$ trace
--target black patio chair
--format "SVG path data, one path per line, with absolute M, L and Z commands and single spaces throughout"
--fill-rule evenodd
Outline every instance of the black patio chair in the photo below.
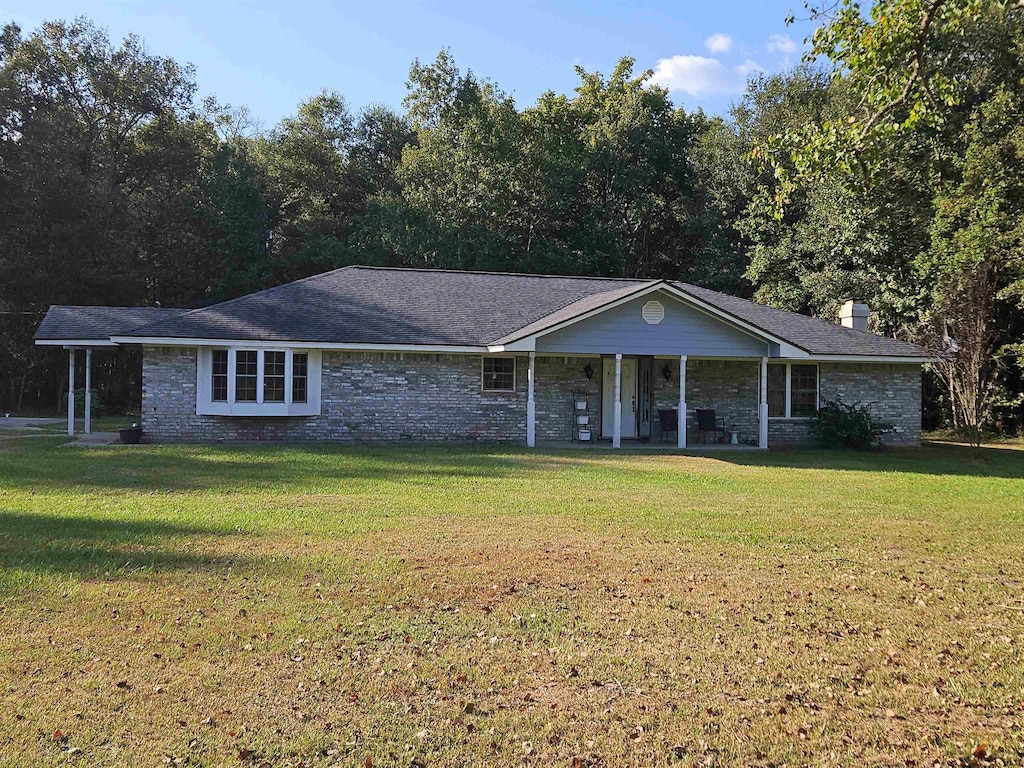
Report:
M 706 442 L 706 434 L 711 433 L 716 441 L 724 441 L 725 437 L 725 423 L 723 418 L 716 418 L 716 412 L 712 409 L 696 409 L 695 413 L 697 424 L 697 436 L 698 442 Z M 720 433 L 721 438 L 717 437 Z
M 674 409 L 658 409 L 660 429 L 661 442 L 667 442 L 666 438 L 667 434 L 674 431 L 678 433 L 679 424 L 678 421 L 678 412 Z

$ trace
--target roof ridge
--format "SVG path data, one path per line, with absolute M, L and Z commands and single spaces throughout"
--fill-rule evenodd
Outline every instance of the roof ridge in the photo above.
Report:
M 360 265 L 351 265 L 351 268 L 386 271 L 423 272 L 440 273 L 486 275 L 549 278 L 599 281 L 648 282 L 665 278 L 623 277 L 590 276 L 584 275 L 565 275 L 545 273 L 515 272 L 509 272 L 486 270 L 467 270 L 447 268 L 429 268 L 394 266 Z

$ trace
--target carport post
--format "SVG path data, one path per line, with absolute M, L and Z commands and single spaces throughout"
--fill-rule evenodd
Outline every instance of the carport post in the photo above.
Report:
M 91 348 L 86 346 L 85 355 L 86 366 L 85 369 L 85 383 L 84 406 L 84 434 L 90 434 L 91 430 Z
M 69 356 L 68 379 L 68 435 L 74 437 L 74 397 L 75 375 L 75 351 L 74 347 L 68 347 Z

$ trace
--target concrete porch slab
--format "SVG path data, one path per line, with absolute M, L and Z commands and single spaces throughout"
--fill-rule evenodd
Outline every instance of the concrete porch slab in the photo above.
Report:
M 63 444 L 64 447 L 78 447 L 85 448 L 110 445 L 119 442 L 119 434 L 116 432 L 93 432 L 88 434 L 79 434 L 76 439 Z
M 744 444 L 734 445 L 726 443 L 716 443 L 689 445 L 681 450 L 673 443 L 623 441 L 621 449 L 614 449 L 610 441 L 583 442 L 573 441 L 540 441 L 536 443 L 538 448 L 559 449 L 573 449 L 618 452 L 640 451 L 645 452 L 678 453 L 695 453 L 731 451 L 756 451 L 761 450 L 756 446 Z

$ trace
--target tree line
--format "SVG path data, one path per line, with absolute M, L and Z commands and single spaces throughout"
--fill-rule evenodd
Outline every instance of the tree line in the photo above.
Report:
M 606 76 L 577 67 L 579 83 L 571 96 L 548 91 L 528 106 L 517 105 L 496 83 L 459 68 L 449 52 L 411 66 L 402 110 L 376 105 L 353 111 L 339 92 L 325 89 L 271 128 L 256 125 L 246 107 L 198 99 L 194 69 L 150 52 L 133 36 L 116 45 L 88 19 L 49 22 L 30 32 L 8 24 L 0 40 L 0 410 L 52 410 L 60 403 L 66 358 L 31 346 L 31 333 L 49 304 L 200 306 L 344 265 L 366 264 L 680 279 L 833 320 L 843 299 L 865 299 L 873 307 L 877 332 L 931 344 L 938 360 L 929 377 L 928 419 L 961 427 L 1015 423 L 1021 414 L 1024 158 L 1021 81 L 1022 13 L 1016 6 L 973 0 L 897 0 L 876 4 L 874 18 L 861 15 L 852 2 L 811 13 L 820 21 L 807 62 L 785 73 L 755 77 L 726 116 L 685 111 L 626 57 Z M 138 353 L 99 356 L 96 383 L 112 408 L 130 406 L 138 396 Z

